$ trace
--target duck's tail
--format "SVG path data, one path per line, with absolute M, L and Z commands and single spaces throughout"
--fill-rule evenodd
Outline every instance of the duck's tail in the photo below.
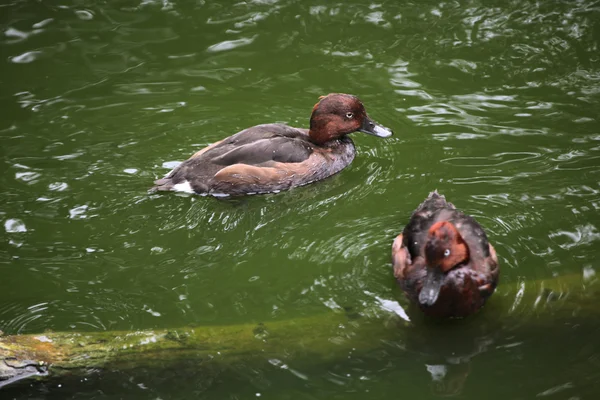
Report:
M 168 178 L 162 178 L 155 181 L 154 182 L 155 186 L 149 189 L 149 192 L 154 193 L 152 192 L 163 191 L 169 191 L 173 190 L 174 185 L 172 179 Z
M 456 209 L 454 205 L 446 200 L 445 196 L 439 193 L 437 189 L 431 192 L 430 192 L 428 196 L 424 201 L 418 208 L 420 209 L 424 208 L 431 209 L 447 208 Z

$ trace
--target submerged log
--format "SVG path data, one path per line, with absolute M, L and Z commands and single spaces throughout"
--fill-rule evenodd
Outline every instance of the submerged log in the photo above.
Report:
M 494 331 L 503 326 L 526 326 L 530 328 L 543 328 L 565 319 L 580 323 L 599 319 L 600 286 L 597 279 L 585 279 L 580 274 L 532 282 L 517 282 L 501 286 L 482 311 L 470 318 L 441 323 L 424 317 L 416 310 L 411 310 L 412 321 L 406 321 L 386 313 L 379 306 L 373 311 L 359 313 L 329 312 L 309 317 L 260 323 L 220 326 L 203 326 L 158 330 L 86 332 L 47 332 L 43 334 L 0 335 L 0 388 L 31 376 L 41 379 L 69 374 L 82 374 L 103 369 L 160 368 L 188 360 L 198 361 L 198 365 L 226 365 L 257 356 L 263 359 L 283 360 L 306 355 L 313 361 L 327 361 L 346 357 L 349 351 L 364 352 L 379 348 L 385 340 L 410 340 L 412 328 L 421 327 L 412 339 L 420 341 L 429 340 L 423 333 L 423 325 L 434 325 L 428 332 L 434 336 L 441 326 L 453 326 L 457 336 L 475 336 L 485 331 Z

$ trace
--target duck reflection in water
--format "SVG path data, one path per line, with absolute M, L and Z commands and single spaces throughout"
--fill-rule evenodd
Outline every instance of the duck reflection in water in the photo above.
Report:
M 430 349 L 430 353 L 438 353 L 431 356 L 435 363 L 425 364 L 426 370 L 431 376 L 431 392 L 438 396 L 451 397 L 461 394 L 471 371 L 471 360 L 478 355 L 486 352 L 494 341 L 490 338 L 485 336 L 470 340 L 466 337 L 445 349 Z M 466 350 L 464 346 L 471 347 L 471 350 Z M 449 350 L 453 350 L 451 355 L 448 355 Z

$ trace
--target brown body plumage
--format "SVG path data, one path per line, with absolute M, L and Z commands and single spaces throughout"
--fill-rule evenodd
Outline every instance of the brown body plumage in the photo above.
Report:
M 394 275 L 409 299 L 428 315 L 443 317 L 464 317 L 480 309 L 495 290 L 498 281 L 499 271 L 497 256 L 484 231 L 474 218 L 459 211 L 434 190 L 428 197 L 413 213 L 402 234 L 395 239 L 392 248 Z

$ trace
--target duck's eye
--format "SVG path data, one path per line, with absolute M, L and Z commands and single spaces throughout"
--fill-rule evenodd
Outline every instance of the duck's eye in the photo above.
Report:
M 352 112 L 348 112 L 347 114 L 346 112 L 346 116 L 348 119 L 352 119 L 354 116 L 354 114 Z
M 448 257 L 450 254 L 451 253 L 449 249 L 446 249 L 444 252 L 444 257 Z

